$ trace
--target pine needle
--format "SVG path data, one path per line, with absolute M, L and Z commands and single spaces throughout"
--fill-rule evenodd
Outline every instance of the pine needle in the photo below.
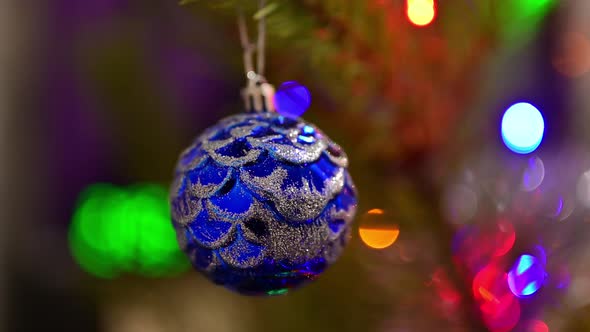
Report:
M 262 18 L 266 17 L 276 10 L 278 7 L 278 3 L 274 2 L 267 5 L 263 8 L 257 11 L 253 16 L 253 17 L 255 20 L 259 20 Z

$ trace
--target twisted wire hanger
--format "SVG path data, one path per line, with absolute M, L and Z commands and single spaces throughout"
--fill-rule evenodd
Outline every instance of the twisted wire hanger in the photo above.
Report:
M 243 10 L 238 6 L 238 25 L 240 40 L 242 46 L 244 67 L 246 78 L 251 81 L 264 81 L 265 61 L 266 33 L 266 22 L 265 15 L 262 15 L 258 20 L 258 35 L 256 44 L 250 42 L 248 35 L 247 26 Z M 263 9 L 265 5 L 266 0 L 259 0 L 259 11 Z M 254 67 L 253 57 L 255 52 L 256 54 L 256 70 Z

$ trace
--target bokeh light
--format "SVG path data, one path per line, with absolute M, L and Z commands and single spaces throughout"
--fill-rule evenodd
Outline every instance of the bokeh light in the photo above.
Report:
M 505 220 L 499 220 L 497 224 L 497 230 L 494 230 L 495 240 L 493 244 L 493 256 L 498 257 L 504 256 L 513 248 L 516 238 L 516 233 L 513 226 L 509 221 Z
M 447 272 L 441 266 L 434 271 L 431 281 L 427 283 L 427 286 L 433 286 L 437 293 L 442 303 L 449 306 L 455 306 L 460 304 L 461 300 L 461 295 L 452 282 L 449 277 Z
M 434 0 L 407 0 L 407 16 L 410 22 L 415 25 L 421 27 L 426 26 L 433 22 L 436 15 L 436 5 Z
M 538 245 L 533 248 L 533 250 L 535 255 L 534 256 L 536 257 L 540 264 L 545 265 L 547 264 L 547 257 L 546 250 L 540 245 Z
M 568 305 L 573 308 L 581 308 L 590 305 L 590 277 L 585 275 L 579 275 L 571 279 L 565 300 Z
M 472 273 L 479 273 L 483 267 L 487 266 L 496 259 L 505 255 L 513 248 L 516 238 L 516 234 L 513 225 L 506 219 L 500 219 L 496 222 L 483 225 L 478 224 L 466 226 L 459 230 L 454 236 L 452 249 L 456 259 L 460 260 L 466 269 Z
M 587 73 L 590 69 L 590 40 L 583 33 L 575 31 L 571 31 L 563 34 L 559 40 L 558 48 L 554 53 L 552 60 L 552 63 L 556 71 L 565 76 L 573 78 L 581 76 Z
M 519 257 L 508 274 L 508 286 L 513 294 L 518 297 L 526 297 L 532 295 L 538 291 L 545 281 L 546 273 L 543 264 L 532 255 L 524 254 Z
M 556 288 L 562 290 L 566 289 L 570 286 L 571 282 L 571 274 L 567 265 L 563 264 L 563 265 L 557 267 L 555 271 L 552 271 L 551 278 L 552 276 L 551 280 Z
M 556 0 L 508 0 L 504 1 L 498 1 L 496 5 L 500 13 L 498 13 L 502 23 L 500 26 L 504 38 L 514 42 L 520 40 L 525 39 L 533 35 L 545 16 L 547 15 L 557 2 Z
M 525 191 L 529 192 L 534 190 L 538 188 L 544 180 L 545 174 L 545 169 L 543 161 L 538 157 L 533 157 L 528 160 L 528 164 L 523 173 L 522 179 L 522 183 L 521 188 Z
M 311 105 L 311 94 L 305 86 L 295 81 L 289 81 L 283 83 L 278 89 L 274 97 L 275 108 L 279 114 L 288 117 L 301 117 Z
M 443 211 L 447 220 L 455 224 L 464 224 L 473 218 L 477 211 L 478 202 L 478 198 L 475 192 L 470 187 L 460 184 L 455 185 L 451 185 L 446 191 L 443 198 Z
M 590 170 L 584 172 L 580 177 L 577 184 L 577 196 L 578 200 L 584 207 L 589 208 L 590 208 Z
M 559 221 L 563 221 L 569 218 L 573 213 L 575 209 L 576 205 L 575 198 L 568 194 L 557 194 L 554 200 L 553 208 L 550 217 L 557 219 Z
M 502 138 L 506 146 L 512 151 L 519 154 L 527 154 L 535 151 L 540 144 L 542 140 L 544 132 L 544 120 L 539 110 L 534 106 L 529 103 L 520 102 L 510 106 L 504 113 L 501 124 L 501 132 Z
M 547 324 L 541 320 L 533 320 L 528 323 L 527 327 L 526 332 L 550 332 L 549 328 Z
M 500 304 L 500 299 L 507 297 L 509 298 L 513 297 L 505 285 L 506 275 L 499 267 L 493 264 L 489 264 L 479 271 L 474 278 L 472 284 L 474 297 L 481 305 L 488 303 L 491 305 L 489 306 L 483 306 L 484 311 L 492 311 L 492 306 Z
M 96 276 L 104 278 L 113 278 L 124 272 L 133 272 L 148 276 L 161 276 L 182 271 L 188 267 L 188 262 L 180 250 L 176 241 L 176 236 L 170 220 L 169 208 L 166 191 L 161 186 L 146 184 L 123 189 L 109 184 L 96 184 L 88 187 L 81 195 L 70 226 L 69 239 L 71 251 L 75 259 L 84 270 Z
M 399 236 L 400 231 L 398 226 L 394 224 L 392 218 L 383 209 L 372 209 L 363 215 L 359 229 L 359 234 L 361 239 L 365 245 L 373 249 L 384 249 L 394 244 Z
M 495 332 L 506 332 L 514 328 L 520 319 L 520 306 L 519 302 L 513 294 L 509 290 L 507 284 L 507 275 L 496 264 L 490 264 L 479 271 L 476 275 L 472 283 L 474 298 L 477 302 L 484 321 L 489 330 Z
M 488 329 L 492 332 L 506 332 L 513 331 L 520 319 L 521 315 L 521 306 L 519 301 L 513 297 L 509 299 L 507 297 L 500 302 L 501 306 L 498 306 L 498 310 L 489 313 L 484 311 L 482 314 L 484 322 Z

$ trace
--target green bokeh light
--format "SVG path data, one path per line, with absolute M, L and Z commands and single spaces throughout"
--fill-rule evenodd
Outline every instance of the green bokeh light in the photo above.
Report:
M 166 191 L 160 186 L 148 184 L 138 185 L 127 188 L 119 188 L 109 184 L 93 184 L 82 192 L 70 226 L 69 239 L 71 251 L 75 259 L 82 268 L 93 275 L 103 278 L 113 278 L 124 272 L 137 273 L 146 276 L 157 277 L 175 274 L 186 270 L 189 265 L 188 260 L 180 250 L 176 241 L 176 236 L 170 220 L 170 212 Z
M 557 0 L 508 0 L 496 2 L 499 10 L 500 28 L 503 36 L 507 41 L 518 42 L 528 38 L 538 29 L 539 25 L 556 4 Z

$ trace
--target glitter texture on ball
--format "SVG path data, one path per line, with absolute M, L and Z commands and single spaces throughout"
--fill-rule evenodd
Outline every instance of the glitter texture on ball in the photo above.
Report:
M 357 203 L 355 187 L 347 170 L 348 160 L 343 150 L 313 125 L 272 112 L 238 114 L 226 118 L 207 130 L 180 156 L 171 190 L 172 219 L 181 248 L 189 255 L 194 267 L 216 283 L 244 294 L 255 295 L 279 295 L 314 279 L 339 257 L 350 236 L 350 226 L 356 210 Z

